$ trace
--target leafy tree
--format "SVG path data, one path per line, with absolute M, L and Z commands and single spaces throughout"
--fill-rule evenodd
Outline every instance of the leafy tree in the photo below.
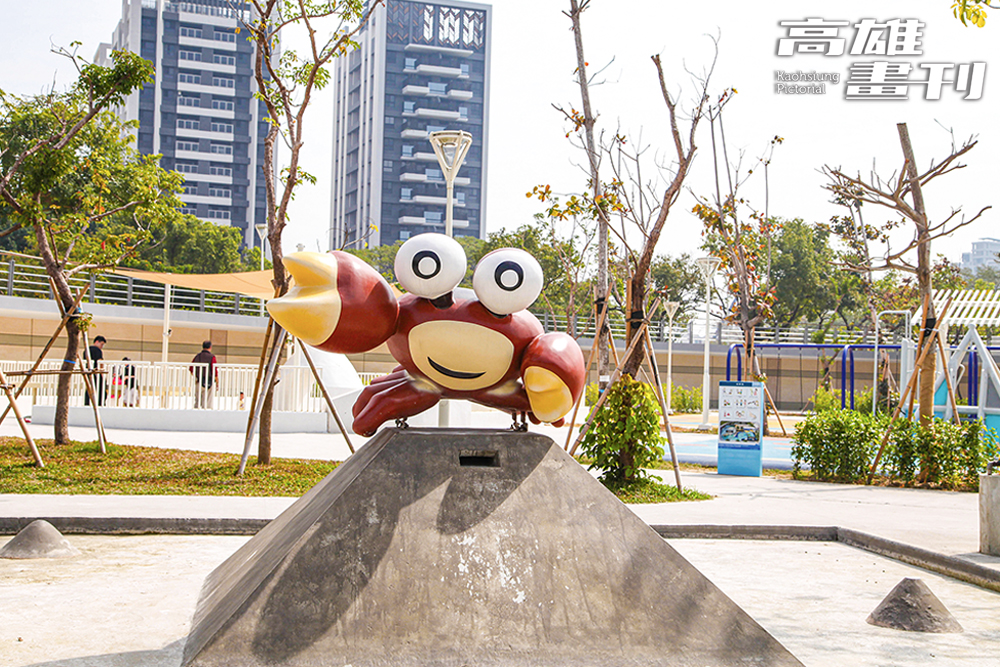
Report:
M 690 318 L 693 307 L 702 301 L 701 288 L 703 281 L 699 271 L 688 253 L 684 253 L 677 257 L 659 256 L 654 259 L 650 268 L 650 284 L 651 290 L 663 295 L 664 301 L 674 301 L 680 304 L 675 320 L 683 322 Z
M 833 265 L 833 251 L 829 244 L 829 231 L 806 224 L 800 218 L 782 223 L 780 230 L 773 240 L 773 255 L 771 280 L 775 290 L 774 319 L 776 326 L 789 327 L 802 320 L 813 322 L 820 320 L 838 305 L 838 296 L 834 275 L 838 272 Z
M 971 24 L 981 28 L 985 26 L 987 15 L 985 8 L 988 7 L 994 9 L 1000 8 L 1000 5 L 992 4 L 991 0 L 954 0 L 952 6 L 953 14 L 963 25 L 967 27 Z
M 31 233 L 35 250 L 40 257 L 63 309 L 71 309 L 75 300 L 67 279 L 73 274 L 114 265 L 147 239 L 152 221 L 179 215 L 175 209 L 183 203 L 175 195 L 182 187 L 182 175 L 160 169 L 157 156 L 143 156 L 132 146 L 131 125 L 124 124 L 109 110 L 123 103 L 126 96 L 152 79 L 152 66 L 138 55 L 127 52 L 113 52 L 111 68 L 88 64 L 73 53 L 61 51 L 78 70 L 78 78 L 68 91 L 21 97 L 0 92 L 0 211 L 8 227 L 0 232 L 2 238 L 22 229 Z M 59 377 L 54 431 L 56 444 L 68 444 L 68 403 L 71 375 L 64 374 Z M 67 322 L 67 344 L 62 371 L 72 371 L 80 349 L 80 334 L 87 322 L 76 316 Z M 133 224 L 128 230 L 97 240 L 90 232 L 103 221 L 116 216 L 127 216 Z

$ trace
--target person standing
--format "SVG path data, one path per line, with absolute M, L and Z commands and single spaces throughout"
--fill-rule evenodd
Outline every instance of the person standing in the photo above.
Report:
M 193 365 L 189 367 L 189 371 L 194 375 L 196 383 L 195 388 L 194 409 L 212 409 L 214 386 L 218 380 L 218 372 L 216 366 L 216 357 L 211 351 L 212 343 L 209 339 L 202 343 L 202 350 L 192 360 Z
M 103 371 L 103 348 L 106 343 L 106 338 L 101 335 L 96 336 L 92 345 L 88 348 L 90 363 L 90 370 L 98 370 Z M 104 392 L 104 379 L 103 374 L 99 373 L 91 375 L 97 405 L 102 407 Z M 84 397 L 84 405 L 90 405 L 90 398 L 89 393 L 85 392 Z

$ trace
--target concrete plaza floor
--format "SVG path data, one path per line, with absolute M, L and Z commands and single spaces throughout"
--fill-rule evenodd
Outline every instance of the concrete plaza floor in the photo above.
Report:
M 767 541 L 727 539 L 667 539 L 672 545 L 808 666 L 996 666 L 1000 661 L 1000 594 L 838 542 Z M 78 558 L 25 561 L 0 560 L 0 667 L 34 665 L 77 667 L 177 667 L 203 578 L 243 543 L 248 537 L 187 535 L 67 536 L 82 553 Z M 810 483 L 768 478 L 727 477 L 711 473 L 684 473 L 683 483 L 716 496 L 705 502 L 631 506 L 642 519 L 652 525 L 765 526 L 842 526 L 999 570 L 1000 559 L 978 554 L 978 497 L 974 494 Z M 0 495 L 0 517 L 137 517 L 271 519 L 295 500 L 290 498 Z M 903 577 L 921 577 L 966 629 L 961 635 L 908 633 L 867 625 L 865 618 Z M 108 433 L 111 441 L 239 452 L 241 438 L 228 434 L 146 433 Z M 275 455 L 339 458 L 337 447 L 346 447 L 339 436 L 281 435 L 275 438 Z M 0 434 L 13 435 L 10 423 L 3 424 Z M 86 438 L 85 429 L 75 429 L 73 437 Z

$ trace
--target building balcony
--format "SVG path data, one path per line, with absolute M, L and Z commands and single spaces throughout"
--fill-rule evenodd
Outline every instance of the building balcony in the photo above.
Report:
M 448 91 L 447 95 L 449 98 L 463 100 L 469 100 L 473 98 L 473 92 L 466 90 L 453 90 Z
M 422 161 L 434 163 L 437 163 L 437 158 L 434 153 L 418 152 L 410 156 L 405 155 L 401 156 L 401 160 L 408 161 Z
M 192 161 L 204 160 L 216 162 L 233 163 L 233 154 L 222 154 L 179 150 L 175 152 L 175 158 L 185 160 L 194 160 Z
M 474 51 L 467 49 L 463 49 L 422 44 L 410 43 L 405 46 L 404 50 L 410 52 L 441 53 L 439 54 L 450 55 L 460 57 L 469 57 L 474 55 Z
M 190 173 L 184 172 L 185 181 L 196 182 L 205 182 L 219 184 L 224 184 L 233 185 L 233 176 L 227 176 L 202 173 Z
M 468 116 L 463 116 L 460 112 L 447 110 L 426 108 L 421 107 L 408 112 L 404 111 L 402 115 L 405 117 L 414 117 L 467 122 Z
M 434 183 L 438 183 L 445 184 L 444 177 L 432 178 L 423 173 L 415 173 L 405 172 L 399 175 L 400 181 L 407 182 Z M 469 178 L 465 177 L 457 177 L 454 181 L 454 185 L 464 186 L 468 186 L 471 182 Z
M 196 84 L 177 81 L 177 89 L 184 92 L 203 93 L 214 95 L 235 96 L 235 89 L 226 87 L 201 84 Z
M 423 64 L 418 64 L 416 67 L 404 68 L 404 73 L 431 75 L 452 78 L 468 78 L 468 75 L 463 73 L 463 70 L 459 67 L 452 67 Z
M 191 138 L 208 139 L 221 142 L 233 142 L 235 137 L 233 133 L 216 132 L 176 127 L 176 136 L 180 138 Z
M 399 225 L 416 226 L 441 227 L 445 224 L 443 220 L 429 220 L 421 216 L 400 216 L 397 221 Z M 470 224 L 468 220 L 453 219 L 453 228 L 468 228 Z
M 399 199 L 400 203 L 412 203 L 447 206 L 447 198 L 445 197 L 421 195 L 416 195 L 406 199 Z M 465 207 L 466 203 L 463 201 L 454 200 L 454 207 Z
M 204 61 L 191 61 L 185 60 L 180 62 L 182 66 L 193 69 L 199 69 L 205 71 L 209 71 L 236 75 L 236 67 L 237 66 Z
M 227 119 L 235 119 L 235 111 L 226 110 L 201 107 L 195 107 L 177 104 L 176 107 L 176 113 L 184 115 L 193 115 Z
M 401 137 L 405 139 L 426 139 L 428 136 L 428 132 L 425 130 L 413 129 L 406 129 L 401 132 Z
M 178 43 L 183 46 L 189 46 L 236 52 L 237 46 L 235 42 L 225 42 L 220 40 L 197 38 L 185 36 L 178 36 Z
M 233 201 L 231 197 L 217 197 L 202 195 L 188 194 L 184 193 L 179 195 L 181 200 L 188 204 L 206 204 L 220 206 L 232 206 Z M 187 173 L 184 177 L 188 177 Z

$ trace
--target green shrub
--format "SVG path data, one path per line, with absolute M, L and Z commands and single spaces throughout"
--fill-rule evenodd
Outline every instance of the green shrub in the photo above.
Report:
M 633 481 L 644 477 L 644 469 L 664 457 L 663 440 L 660 429 L 660 416 L 658 402 L 653 391 L 648 385 L 634 380 L 626 374 L 608 391 L 608 396 L 582 440 L 582 453 L 593 460 L 590 469 L 601 471 L 601 480 L 607 484 L 619 484 Z
M 702 391 L 700 387 L 694 387 L 688 390 L 682 386 L 672 385 L 671 394 L 671 408 L 673 412 L 680 413 L 699 413 L 702 409 Z
M 873 418 L 869 415 L 849 410 L 831 410 L 820 411 L 796 425 L 792 449 L 793 471 L 796 476 L 801 472 L 801 463 L 807 463 L 817 479 L 850 482 L 858 481 L 866 475 L 877 446 L 878 437 L 882 432 Z
M 887 429 L 890 433 L 877 473 L 907 485 L 919 483 L 955 489 L 961 488 L 978 489 L 978 474 L 985 470 L 986 463 L 996 457 L 1000 448 L 996 433 L 974 420 L 960 424 L 935 418 L 927 429 L 906 419 L 898 419 L 891 424 L 886 416 L 853 410 L 828 410 L 811 416 L 796 426 L 792 455 L 795 475 L 800 474 L 802 464 L 807 464 L 817 479 L 847 482 L 857 482 L 865 479 Z
M 590 383 L 586 385 L 585 390 L 584 404 L 588 407 L 595 405 L 599 399 L 600 394 L 599 385 L 596 383 Z
M 832 390 L 819 386 L 811 399 L 813 405 L 813 409 L 816 413 L 841 409 L 841 393 L 837 390 Z
M 881 414 L 892 414 L 899 402 L 899 394 L 896 392 L 892 392 L 887 396 L 884 392 L 880 390 L 879 397 L 879 405 L 878 412 Z M 871 388 L 861 392 L 855 396 L 855 410 L 859 412 L 871 413 L 872 409 L 873 393 Z

